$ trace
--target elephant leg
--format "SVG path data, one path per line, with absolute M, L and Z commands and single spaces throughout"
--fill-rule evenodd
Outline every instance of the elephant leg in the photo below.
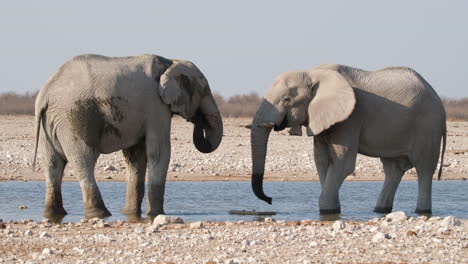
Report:
M 93 217 L 104 218 L 112 215 L 105 206 L 94 175 L 94 170 L 97 159 L 99 155 L 85 144 L 74 146 L 75 150 L 79 150 L 79 154 L 75 151 L 74 155 L 67 155 L 67 157 L 71 157 L 70 163 L 71 163 L 76 172 L 76 177 L 79 182 L 81 187 L 85 214 L 85 218 L 95 218 Z
M 333 149 L 330 163 L 328 167 L 326 175 L 320 196 L 319 205 L 321 215 L 333 214 L 337 214 L 341 213 L 339 197 L 339 190 L 345 178 L 354 171 L 357 154 L 357 145 L 350 148 L 342 145 L 333 145 L 332 148 Z
M 407 159 L 401 159 L 381 158 L 385 175 L 385 178 L 383 186 L 374 210 L 374 212 L 381 213 L 390 213 L 393 208 L 393 203 L 396 191 L 406 170 L 411 169 L 411 162 Z
M 148 176 L 147 187 L 148 191 L 147 202 L 147 216 L 152 218 L 160 214 L 165 214 L 164 209 L 164 199 L 165 187 L 168 165 L 169 165 L 171 150 L 169 130 L 166 134 L 160 138 L 149 135 L 146 139 L 146 148 L 148 160 Z
M 130 215 L 137 217 L 137 218 L 141 216 L 141 206 L 144 195 L 145 187 L 144 185 L 145 181 L 145 177 L 147 162 L 145 143 L 145 140 L 143 139 L 136 145 L 130 148 L 123 150 L 124 155 L 128 169 L 127 174 L 127 181 L 126 200 L 124 209 L 120 212 L 123 214 Z
M 320 136 L 316 136 L 314 139 L 314 160 L 319 178 L 322 186 L 324 185 L 330 160 L 329 161 L 330 156 L 329 147 L 323 140 L 318 137 Z
M 418 180 L 418 195 L 417 204 L 416 208 L 415 213 L 422 214 L 432 214 L 432 181 L 434 173 L 437 167 L 438 160 L 440 152 L 440 135 L 430 140 L 425 141 L 421 148 L 419 150 L 419 155 L 414 155 L 418 157 L 414 163 L 417 174 Z
M 415 166 L 418 178 L 418 196 L 417 205 L 415 213 L 422 214 L 432 214 L 432 179 L 437 165 L 437 157 L 431 161 L 433 162 L 421 162 L 416 164 Z
M 53 148 L 45 138 L 44 136 L 41 141 L 44 142 L 44 154 L 43 158 L 44 166 L 44 170 L 46 174 L 46 187 L 45 208 L 43 214 L 45 218 L 55 219 L 59 220 L 64 217 L 67 213 L 63 207 L 63 203 L 61 189 L 63 174 L 66 162 Z

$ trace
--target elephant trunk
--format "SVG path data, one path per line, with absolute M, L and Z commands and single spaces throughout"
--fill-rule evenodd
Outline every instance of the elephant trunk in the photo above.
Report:
M 270 204 L 272 203 L 272 198 L 265 195 L 263 188 L 263 183 L 265 163 L 267 148 L 268 138 L 272 128 L 265 128 L 257 127 L 254 122 L 251 129 L 251 141 L 252 163 L 252 174 L 251 183 L 254 194 L 260 199 Z
M 213 99 L 210 107 L 205 106 L 200 108 L 197 119 L 194 123 L 193 137 L 193 141 L 195 146 L 200 152 L 205 153 L 210 153 L 217 149 L 221 142 L 223 134 L 223 125 L 221 116 Z M 211 109 L 214 111 L 208 111 L 204 109 Z
M 263 188 L 263 182 L 268 139 L 272 129 L 279 131 L 283 129 L 287 126 L 287 120 L 284 112 L 281 112 L 272 104 L 268 100 L 264 99 L 256 113 L 251 126 L 251 141 L 252 163 L 252 174 L 251 183 L 254 194 L 260 199 L 270 204 L 272 203 L 272 198 L 265 195 Z

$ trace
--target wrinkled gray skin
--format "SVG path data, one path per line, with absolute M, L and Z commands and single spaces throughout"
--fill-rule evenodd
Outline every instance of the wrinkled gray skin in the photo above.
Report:
M 271 198 L 263 193 L 263 180 L 268 138 L 272 128 L 278 131 L 291 126 L 290 135 L 301 135 L 301 126 L 306 126 L 309 137 L 314 135 L 314 152 L 315 162 L 322 187 L 319 204 L 321 214 L 340 214 L 339 190 L 345 178 L 354 171 L 357 153 L 381 159 L 385 174 L 385 181 L 374 211 L 383 213 L 391 212 L 395 193 L 404 173 L 415 166 L 418 177 L 418 188 L 417 213 L 431 213 L 431 197 L 432 179 L 439 158 L 441 141 L 443 138 L 442 163 L 445 150 L 446 134 L 446 117 L 444 108 L 439 97 L 429 84 L 414 70 L 402 67 L 391 67 L 376 71 L 366 71 L 342 65 L 327 64 L 305 71 L 287 72 L 279 75 L 267 93 L 255 116 L 251 127 L 252 167 L 252 188 L 257 197 L 271 204 Z M 438 175 L 440 179 L 442 165 Z
M 130 215 L 140 216 L 144 190 L 145 174 L 148 166 L 148 184 L 147 215 L 154 216 L 164 213 L 163 204 L 167 171 L 170 158 L 171 144 L 170 139 L 171 117 L 176 113 L 194 124 L 193 138 L 195 147 L 204 154 L 214 151 L 220 144 L 223 132 L 222 120 L 206 79 L 199 69 L 189 61 L 171 60 L 155 55 L 147 55 L 132 57 L 107 57 L 96 55 L 81 55 L 74 58 L 64 64 L 48 81 L 37 97 L 35 106 L 36 122 L 36 140 L 35 159 L 39 137 L 42 144 L 42 154 L 46 176 L 46 196 L 44 217 L 58 218 L 66 214 L 62 202 L 61 187 L 64 167 L 68 162 L 72 165 L 82 190 L 86 218 L 111 216 L 104 204 L 94 176 L 94 168 L 99 155 L 122 150 L 128 167 L 126 202 L 123 213 Z

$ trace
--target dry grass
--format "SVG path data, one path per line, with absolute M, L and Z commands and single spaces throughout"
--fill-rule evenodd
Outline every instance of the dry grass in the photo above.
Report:
M 261 102 L 261 98 L 255 93 L 240 95 L 235 95 L 226 99 L 219 94 L 215 93 L 214 96 L 217 104 L 221 112 L 224 117 L 253 117 Z M 34 115 L 34 104 L 36 96 L 38 92 L 22 94 L 23 95 L 10 92 L 6 93 L 0 94 L 0 115 Z M 455 121 L 468 121 L 468 97 L 459 99 L 442 98 L 447 114 L 448 120 Z

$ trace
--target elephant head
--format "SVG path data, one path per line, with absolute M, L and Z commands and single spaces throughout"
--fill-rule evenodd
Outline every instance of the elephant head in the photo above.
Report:
M 191 61 L 177 60 L 169 60 L 158 57 L 159 64 L 167 67 L 161 67 L 166 70 L 160 75 L 160 84 L 159 93 L 164 103 L 168 105 L 172 113 L 179 115 L 194 124 L 193 139 L 194 145 L 200 152 L 209 153 L 217 149 L 221 142 L 223 131 L 223 125 L 221 116 L 212 94 L 207 80 L 199 69 Z
M 348 118 L 355 106 L 355 97 L 353 89 L 345 78 L 337 71 L 332 69 L 314 68 L 308 71 L 296 71 L 280 74 L 273 83 L 271 88 L 267 92 L 260 106 L 255 115 L 251 128 L 252 172 L 252 185 L 253 191 L 258 198 L 271 204 L 271 197 L 266 196 L 263 190 L 263 180 L 268 138 L 272 128 L 277 132 L 291 126 L 297 134 L 297 129 L 302 125 L 307 127 L 309 135 L 317 135 L 331 126 Z

